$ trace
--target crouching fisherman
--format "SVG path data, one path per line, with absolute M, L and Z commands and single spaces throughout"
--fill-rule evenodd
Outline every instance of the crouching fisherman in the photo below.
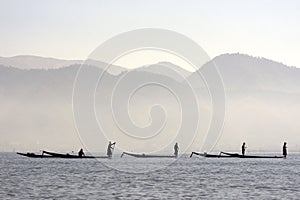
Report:
M 79 158 L 80 157 L 85 156 L 85 155 L 82 148 L 81 148 L 79 152 L 78 153 Z

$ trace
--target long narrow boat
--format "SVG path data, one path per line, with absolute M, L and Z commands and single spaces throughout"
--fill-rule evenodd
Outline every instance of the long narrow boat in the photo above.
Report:
M 53 158 L 53 156 L 40 154 L 31 153 L 27 152 L 29 153 L 23 153 L 17 152 L 17 154 L 22 156 L 34 158 Z
M 193 153 L 189 156 L 192 157 L 193 154 L 209 158 L 285 158 L 282 156 L 267 156 L 251 155 L 243 155 L 236 153 L 230 153 L 224 152 L 220 152 L 220 154 L 211 154 L 203 153 L 191 152 Z
M 43 151 L 43 154 L 47 154 L 53 157 L 60 158 L 72 158 L 77 159 L 75 158 L 84 159 L 99 158 L 110 158 L 112 157 L 104 156 L 81 156 L 69 154 L 65 154 L 55 153 L 53 152 Z
M 57 158 L 74 159 L 85 159 L 102 158 L 110 158 L 112 157 L 104 156 L 83 156 L 81 157 L 77 155 L 65 154 L 56 153 L 45 151 L 44 150 L 42 154 L 28 153 L 23 153 L 17 152 L 17 154 L 23 156 L 33 158 Z
M 224 158 L 231 158 L 232 156 L 217 154 L 219 155 L 215 154 L 201 153 L 196 152 L 192 152 L 190 156 L 191 158 L 195 153 L 195 155 L 211 158 L 221 158 L 219 157 Z
M 121 155 L 122 158 L 124 156 L 122 155 L 127 155 L 139 158 L 178 158 L 174 155 L 154 155 L 140 154 L 125 152 L 124 151 Z
M 284 156 L 268 156 L 252 155 L 242 155 L 237 153 L 233 153 L 221 152 L 221 154 L 227 155 L 231 157 L 244 158 L 284 158 Z

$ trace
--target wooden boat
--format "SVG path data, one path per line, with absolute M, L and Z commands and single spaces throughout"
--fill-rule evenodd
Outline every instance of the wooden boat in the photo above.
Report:
M 221 154 L 227 155 L 231 157 L 244 158 L 284 158 L 284 156 L 267 156 L 251 155 L 242 155 L 237 153 L 233 153 L 221 152 Z
M 177 156 L 173 155 L 154 155 L 140 154 L 125 152 L 124 151 L 121 155 L 122 158 L 124 156 L 122 155 L 134 156 L 132 157 L 143 158 L 177 158 Z
M 29 153 L 23 153 L 17 152 L 18 155 L 29 157 L 34 158 L 53 158 L 53 156 L 40 154 L 31 153 L 27 152 Z
M 60 158 L 72 158 L 77 159 L 75 158 L 83 159 L 98 158 L 110 158 L 112 157 L 104 156 L 81 156 L 69 154 L 63 154 L 51 152 L 45 151 L 43 151 L 43 154 L 47 154 L 53 157 Z
M 193 154 L 205 157 L 212 158 L 285 158 L 282 156 L 267 156 L 251 155 L 243 155 L 236 153 L 230 153 L 224 152 L 220 152 L 220 154 L 216 155 L 218 154 L 211 154 L 203 153 L 192 152 L 192 154 L 190 156 L 191 158 Z
M 219 155 L 215 154 L 210 154 L 203 152 L 205 153 L 192 152 L 190 156 L 191 158 L 195 153 L 195 155 L 211 158 L 221 158 L 219 157 L 224 158 L 228 158 L 232 156 L 217 154 Z
M 56 153 L 52 152 L 45 151 L 44 150 L 42 154 L 29 153 L 23 153 L 17 152 L 17 154 L 23 156 L 33 158 L 58 158 L 73 159 L 77 159 L 77 158 L 81 159 L 85 159 L 102 158 L 110 158 L 112 157 L 104 156 L 83 156 L 81 157 L 77 155 L 65 154 Z

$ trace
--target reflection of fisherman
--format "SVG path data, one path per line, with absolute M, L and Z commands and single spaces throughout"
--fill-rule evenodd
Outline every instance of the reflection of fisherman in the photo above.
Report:
M 242 148 L 242 154 L 244 157 L 245 153 L 246 145 L 244 141 L 241 148 Z
M 283 155 L 285 159 L 287 156 L 287 144 L 288 143 L 284 142 L 283 149 Z
M 179 146 L 178 148 L 178 143 L 176 141 L 176 144 L 174 146 L 174 154 L 176 158 L 178 156 Z
M 84 155 L 85 155 L 82 148 L 81 148 L 79 152 L 78 151 L 78 156 L 81 157 Z
M 107 151 L 107 155 L 108 157 L 112 157 L 112 153 L 114 149 L 116 142 L 112 143 L 111 144 L 111 140 L 108 145 Z

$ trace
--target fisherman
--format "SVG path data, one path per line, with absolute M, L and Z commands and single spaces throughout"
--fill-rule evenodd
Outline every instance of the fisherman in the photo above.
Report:
M 110 140 L 108 146 L 107 151 L 107 155 L 110 159 L 112 157 L 112 153 L 114 149 L 116 142 L 112 143 Z
M 287 144 L 288 143 L 284 142 L 283 147 L 283 155 L 285 159 L 287 156 Z
M 85 155 L 82 148 L 81 148 L 79 152 L 78 151 L 78 156 L 81 157 L 84 155 Z
M 178 153 L 179 149 L 177 141 L 176 144 L 174 146 L 174 153 L 175 157 L 178 157 Z
M 242 148 L 242 155 L 244 156 L 245 155 L 246 145 L 244 141 L 241 148 Z

